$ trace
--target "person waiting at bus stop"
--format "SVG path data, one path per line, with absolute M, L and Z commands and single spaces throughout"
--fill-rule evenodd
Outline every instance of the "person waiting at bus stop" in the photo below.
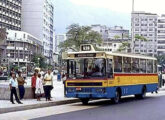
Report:
M 11 100 L 12 104 L 15 104 L 13 99 L 13 95 L 14 95 L 16 100 L 18 104 L 22 104 L 22 103 L 19 99 L 17 95 L 16 89 L 17 85 L 16 77 L 15 73 L 12 73 L 11 76 L 9 83 L 11 93 L 10 96 L 10 102 Z
M 24 98 L 25 90 L 24 85 L 26 82 L 24 78 L 22 76 L 20 71 L 19 70 L 17 79 L 18 83 L 19 93 L 20 99 L 23 99 Z
M 50 97 L 51 99 L 51 91 L 53 88 L 53 77 L 51 73 L 51 70 L 48 70 L 48 72 L 44 77 L 44 88 L 46 101 L 51 101 Z
M 36 98 L 35 94 L 36 86 L 36 82 L 38 75 L 38 74 L 39 73 L 35 72 L 31 79 L 31 83 L 33 95 L 34 100 Z

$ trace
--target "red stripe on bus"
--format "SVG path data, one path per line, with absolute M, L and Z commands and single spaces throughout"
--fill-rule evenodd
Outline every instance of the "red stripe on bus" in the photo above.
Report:
M 75 81 L 79 80 L 77 81 L 86 80 L 93 80 L 91 81 L 95 80 L 99 80 L 97 81 L 102 80 L 107 80 L 109 78 L 88 78 L 76 79 L 69 79 L 69 78 L 66 80 L 71 81 L 77 80 Z

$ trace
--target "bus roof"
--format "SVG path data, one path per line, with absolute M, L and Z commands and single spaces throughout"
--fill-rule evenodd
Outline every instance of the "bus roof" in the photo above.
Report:
M 79 52 L 70 52 L 66 53 L 69 55 L 78 54 L 83 54 L 94 53 L 98 54 L 96 53 L 103 53 L 107 55 L 114 56 L 118 56 L 129 57 L 143 59 L 145 59 L 158 60 L 154 57 L 149 56 L 138 54 L 127 53 L 113 52 L 99 51 L 81 51 Z

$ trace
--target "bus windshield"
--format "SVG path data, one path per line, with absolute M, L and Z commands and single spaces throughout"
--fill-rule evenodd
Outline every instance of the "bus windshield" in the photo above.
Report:
M 90 78 L 105 77 L 106 69 L 106 60 L 104 59 L 99 59 L 101 58 L 97 59 L 89 58 L 86 59 L 87 58 L 83 59 L 69 60 L 68 61 L 68 72 L 69 78 Z

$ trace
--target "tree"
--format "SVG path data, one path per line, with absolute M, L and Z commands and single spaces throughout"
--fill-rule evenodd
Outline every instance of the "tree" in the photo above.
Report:
M 126 42 L 122 42 L 122 44 L 117 51 L 121 52 L 127 50 L 128 48 L 129 46 L 130 48 L 130 43 Z
M 33 61 L 37 67 L 43 68 L 47 68 L 47 65 L 45 61 L 45 57 L 43 55 L 39 54 L 35 54 L 32 59 L 32 63 Z
M 116 35 L 114 37 L 115 40 L 120 38 L 120 36 Z
M 156 56 L 156 57 L 159 65 L 161 65 L 165 67 L 165 55 L 160 55 Z
M 63 41 L 65 42 L 60 43 L 59 47 L 64 51 L 69 50 L 67 49 L 72 49 L 74 51 L 79 51 L 81 43 L 82 44 L 91 44 L 95 46 L 96 47 L 102 43 L 102 36 L 97 32 L 91 30 L 91 27 L 87 26 L 81 26 L 77 24 L 73 24 L 71 25 L 66 29 L 68 30 L 67 35 L 67 40 Z

